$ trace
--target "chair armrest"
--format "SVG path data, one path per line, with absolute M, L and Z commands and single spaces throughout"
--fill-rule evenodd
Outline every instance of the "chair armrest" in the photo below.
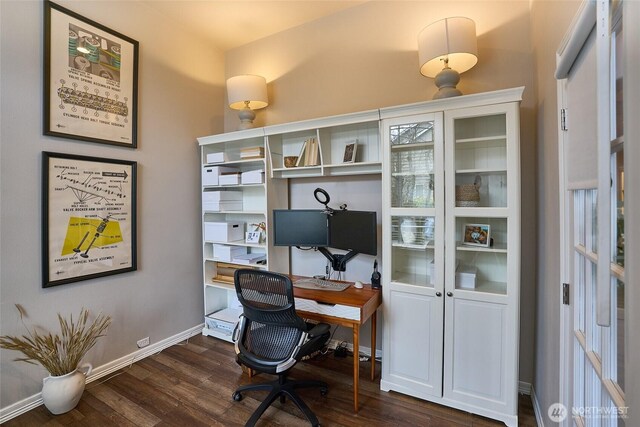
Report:
M 326 333 L 330 330 L 330 325 L 325 323 L 320 323 L 315 325 L 312 329 L 307 332 L 309 338 L 313 338 L 319 336 L 320 336 Z

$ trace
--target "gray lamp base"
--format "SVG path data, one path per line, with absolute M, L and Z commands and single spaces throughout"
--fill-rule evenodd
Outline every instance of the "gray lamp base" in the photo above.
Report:
M 240 130 L 249 129 L 254 127 L 253 122 L 256 116 L 255 112 L 249 108 L 246 107 L 239 111 L 240 124 L 238 128 Z
M 462 95 L 462 92 L 455 87 L 460 82 L 460 76 L 458 72 L 446 66 L 435 76 L 435 84 L 439 89 L 432 98 L 435 99 L 439 99 L 451 97 L 458 96 Z

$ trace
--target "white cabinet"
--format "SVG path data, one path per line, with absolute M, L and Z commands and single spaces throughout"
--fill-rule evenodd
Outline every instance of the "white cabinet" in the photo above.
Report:
M 271 210 L 288 207 L 288 188 L 285 181 L 267 179 L 270 173 L 267 159 L 264 133 L 262 129 L 251 129 L 232 133 L 198 138 L 201 152 L 202 186 L 202 228 L 204 295 L 204 311 L 206 315 L 228 308 L 238 308 L 232 276 L 234 269 L 247 267 L 285 272 L 289 272 L 289 257 L 287 248 L 270 246 Z M 203 334 L 231 341 L 230 329 L 213 327 L 215 322 L 205 322 Z M 266 230 L 260 240 L 247 242 L 245 233 L 254 230 L 261 223 Z
M 519 102 L 524 88 L 513 89 L 396 107 L 381 110 L 383 145 L 383 298 L 384 304 L 382 389 L 401 392 L 502 421 L 511 427 L 517 424 L 520 253 Z

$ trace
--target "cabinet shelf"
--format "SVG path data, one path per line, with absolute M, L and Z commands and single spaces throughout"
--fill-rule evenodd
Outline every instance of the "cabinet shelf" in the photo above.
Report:
M 432 242 L 427 243 L 423 244 L 410 244 L 397 241 L 394 241 L 392 244 L 393 247 L 415 250 L 434 249 L 435 247 Z
M 416 273 L 400 272 L 392 273 L 391 284 L 423 287 L 426 288 L 433 288 L 433 285 L 430 276 L 424 274 Z
M 202 331 L 203 336 L 211 336 L 228 342 L 232 342 L 232 334 L 230 334 L 226 331 L 222 329 L 217 329 L 209 328 L 205 326 Z
M 495 135 L 482 137 L 468 138 L 455 139 L 456 144 L 473 143 L 484 142 L 488 141 L 501 140 L 505 140 L 507 137 L 507 135 L 502 134 L 500 135 Z
M 414 172 L 410 171 L 400 172 L 394 172 L 390 174 L 392 177 L 407 176 L 429 176 L 434 174 L 433 170 L 429 171 L 423 172 Z
M 203 186 L 203 189 L 211 189 L 230 188 L 234 188 L 255 187 L 263 187 L 266 185 L 263 183 L 254 183 L 252 184 L 240 184 L 218 185 L 209 185 Z
M 382 162 L 354 162 L 356 163 L 332 164 L 324 165 L 324 175 L 327 176 L 351 175 L 368 174 L 380 174 L 382 169 Z
M 204 167 L 215 166 L 219 166 L 232 167 L 237 166 L 254 165 L 258 166 L 260 165 L 264 165 L 265 161 L 265 157 L 261 157 L 259 158 L 253 158 L 237 160 L 233 160 L 229 161 L 212 163 L 206 163 L 203 165 Z
M 264 243 L 247 243 L 243 241 L 211 241 L 205 240 L 205 243 L 219 244 L 229 246 L 245 247 L 252 248 L 262 248 L 262 249 L 266 248 L 266 244 Z M 219 260 L 214 260 L 217 261 L 221 261 Z M 225 262 L 227 261 L 223 261 L 221 262 Z
M 503 243 L 494 243 L 494 245 L 490 247 L 484 247 L 478 246 L 466 245 L 461 242 L 457 242 L 456 249 L 458 251 L 480 252 L 489 253 L 507 253 L 507 245 Z
M 456 293 L 463 292 L 467 292 L 470 294 L 467 296 L 472 297 L 474 293 L 484 293 L 500 295 L 506 295 L 507 284 L 504 282 L 477 280 L 475 288 L 466 288 L 456 287 Z M 460 294 L 457 296 L 464 296 L 464 294 Z
M 456 169 L 455 174 L 477 174 L 481 175 L 498 174 L 506 174 L 507 170 L 503 168 L 479 168 L 475 169 Z
M 235 291 L 235 287 L 234 284 L 229 283 L 221 281 L 212 280 L 209 282 L 205 282 L 205 286 L 215 288 L 227 290 L 231 291 Z
M 399 144 L 391 145 L 390 148 L 393 151 L 397 151 L 412 150 L 422 148 L 433 148 L 434 146 L 434 142 L 422 142 L 420 143 Z
M 239 215 L 265 215 L 265 211 L 218 211 L 204 210 L 203 213 L 208 214 L 220 214 Z

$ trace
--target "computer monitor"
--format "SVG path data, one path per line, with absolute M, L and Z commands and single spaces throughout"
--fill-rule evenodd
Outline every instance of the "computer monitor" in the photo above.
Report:
M 377 221 L 376 212 L 341 210 L 333 212 L 329 219 L 329 225 L 330 233 L 329 246 L 336 249 L 352 251 L 362 254 L 377 255 Z
M 273 230 L 274 246 L 325 247 L 329 246 L 329 231 L 327 215 L 323 210 L 273 210 Z

